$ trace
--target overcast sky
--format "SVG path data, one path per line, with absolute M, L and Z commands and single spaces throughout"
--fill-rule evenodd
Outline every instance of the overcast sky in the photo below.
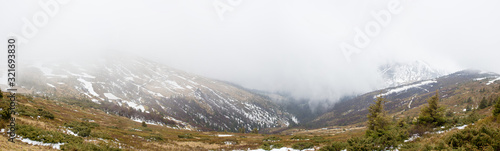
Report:
M 425 61 L 437 68 L 452 72 L 468 68 L 480 69 L 500 73 L 500 0 L 420 0 L 416 1 L 400 0 L 242 0 L 66 0 L 0 0 L 0 37 L 6 37 L 13 34 L 24 40 L 20 48 L 22 59 L 50 59 L 77 56 L 89 58 L 107 53 L 123 52 L 135 54 L 161 62 L 169 66 L 208 77 L 233 82 L 249 88 L 270 91 L 288 92 L 298 98 L 335 101 L 341 96 L 366 92 L 380 87 L 383 83 L 377 73 L 377 67 L 388 62 L 407 62 L 417 60 Z M 352 47 L 342 51 L 343 43 Z M 42 3 L 57 4 L 47 6 Z

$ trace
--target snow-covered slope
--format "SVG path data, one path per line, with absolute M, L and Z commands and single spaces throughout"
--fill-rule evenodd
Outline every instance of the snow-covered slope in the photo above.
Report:
M 63 63 L 39 63 L 30 65 L 22 72 L 30 74 L 25 74 L 20 83 L 30 93 L 47 95 L 55 98 L 67 96 L 75 96 L 84 97 L 96 103 L 109 102 L 145 113 L 152 114 L 160 114 L 166 119 L 177 121 L 182 127 L 203 129 L 237 131 L 241 126 L 247 129 L 271 127 L 284 127 L 296 122 L 295 117 L 285 111 L 280 110 L 279 107 L 266 98 L 248 91 L 239 88 L 231 84 L 191 74 L 165 66 L 161 64 L 143 59 L 137 58 L 120 56 L 97 59 L 86 63 L 79 62 Z M 160 121 L 139 117 L 133 117 L 134 120 L 162 124 Z
M 415 61 L 410 63 L 391 63 L 383 65 L 379 69 L 385 82 L 385 87 L 394 87 L 418 81 L 436 78 L 448 74 L 444 71 L 439 70 L 434 68 L 427 63 L 423 61 Z

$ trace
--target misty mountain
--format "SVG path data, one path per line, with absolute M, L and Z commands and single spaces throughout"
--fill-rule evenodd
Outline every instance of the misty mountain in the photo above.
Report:
M 500 75 L 495 73 L 478 71 L 479 70 L 464 70 L 455 73 L 440 77 L 426 80 L 419 81 L 394 87 L 387 88 L 370 92 L 338 103 L 331 109 L 311 122 L 306 124 L 309 127 L 316 127 L 314 128 L 336 125 L 342 125 L 359 124 L 365 121 L 368 113 L 368 108 L 379 95 L 389 101 L 385 104 L 385 108 L 390 114 L 401 113 L 407 111 L 412 111 L 412 113 L 418 113 L 418 107 L 427 103 L 427 99 L 438 91 L 441 99 L 445 101 L 441 103 L 449 104 L 455 111 L 460 111 L 464 108 L 463 101 L 469 97 L 483 97 L 480 91 L 495 90 L 500 88 L 497 83 L 500 81 Z M 471 106 L 476 106 L 480 98 L 476 98 L 477 102 Z
M 423 61 L 418 60 L 408 63 L 398 63 L 400 62 L 393 63 L 388 63 L 383 65 L 378 68 L 383 78 L 385 83 L 385 87 L 393 87 L 406 84 L 411 83 L 418 81 L 436 78 L 447 74 L 445 71 L 439 70 L 433 67 L 427 63 Z
M 149 123 L 163 125 L 175 128 L 206 130 L 218 130 L 237 131 L 239 127 L 249 130 L 255 128 L 286 127 L 300 122 L 293 115 L 285 111 L 265 97 L 225 82 L 211 79 L 174 69 L 161 64 L 140 58 L 119 56 L 108 57 L 98 58 L 91 62 L 75 62 L 62 64 L 58 63 L 35 63 L 27 65 L 23 69 L 20 85 L 25 93 L 30 93 L 34 95 L 42 95 L 52 98 L 79 97 L 100 104 L 106 103 L 111 108 L 116 108 L 115 112 L 120 112 L 119 115 L 125 115 L 138 122 L 145 121 Z M 151 115 L 158 115 L 166 120 L 175 122 L 170 124 L 156 118 L 148 118 Z
M 383 80 L 384 81 L 383 88 L 395 87 L 423 80 L 433 79 L 441 76 L 446 75 L 446 72 L 433 67 L 424 61 L 417 60 L 409 63 L 393 62 L 385 64 L 379 67 L 379 73 Z M 298 119 L 304 123 L 313 120 L 318 117 L 332 109 L 332 107 L 336 105 L 328 102 L 332 102 L 332 100 L 321 100 L 299 99 L 294 98 L 288 93 L 273 93 L 258 91 L 254 91 L 254 92 L 268 96 L 283 108 L 287 110 L 291 113 L 295 115 Z M 340 97 L 340 100 L 333 100 L 337 102 L 347 101 L 358 96 L 359 95 L 348 95 Z M 310 103 L 312 102 L 323 105 L 313 107 Z

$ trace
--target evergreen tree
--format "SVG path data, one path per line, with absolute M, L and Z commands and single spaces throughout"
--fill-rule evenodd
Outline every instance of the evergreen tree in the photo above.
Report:
M 375 104 L 372 104 L 369 108 L 369 114 L 367 115 L 368 121 L 368 130 L 366 131 L 366 135 L 372 137 L 377 137 L 382 136 L 389 127 L 390 123 L 390 121 L 388 117 L 387 118 L 387 113 L 384 109 L 384 103 L 386 102 L 383 98 L 379 96 L 375 102 Z
M 494 107 L 493 114 L 495 117 L 500 114 L 500 97 L 496 102 L 495 106 Z
M 466 112 L 468 112 L 472 110 L 472 108 L 470 104 L 469 103 L 466 107 Z
M 490 97 L 490 101 L 488 102 L 488 106 L 492 106 L 494 103 L 494 98 L 492 97 Z
M 467 103 L 472 103 L 472 99 L 473 98 L 469 97 L 466 102 Z
M 484 96 L 479 105 L 479 109 L 483 109 L 487 107 L 488 105 L 488 103 L 485 97 Z
M 436 95 L 432 96 L 428 101 L 428 105 L 422 108 L 420 114 L 418 118 L 418 124 L 421 125 L 428 125 L 434 127 L 440 126 L 444 124 L 446 120 L 444 116 L 444 108 L 439 106 L 438 101 L 439 103 L 439 96 L 437 91 L 436 90 Z
M 251 133 L 258 134 L 259 133 L 257 128 L 254 128 L 251 132 Z
M 369 107 L 369 114 L 367 115 L 368 121 L 368 128 L 365 135 L 365 140 L 369 141 L 370 147 L 376 150 L 387 150 L 392 146 L 396 146 L 402 143 L 406 139 L 408 135 L 405 129 L 406 125 L 403 119 L 396 123 L 391 122 L 391 118 L 388 117 L 387 113 L 384 109 L 384 105 L 386 101 L 382 97 L 377 97 L 374 104 Z M 396 119 L 393 120 L 396 122 Z
M 147 123 L 146 125 L 145 121 L 142 122 L 142 127 L 147 127 Z

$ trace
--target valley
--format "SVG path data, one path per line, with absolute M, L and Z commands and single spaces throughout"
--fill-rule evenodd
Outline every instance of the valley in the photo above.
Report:
M 433 79 L 423 80 L 371 92 L 341 101 L 328 110 L 311 119 L 311 115 L 301 115 L 300 112 L 309 110 L 307 107 L 291 112 L 286 111 L 296 107 L 273 101 L 272 97 L 276 98 L 276 94 L 248 90 L 236 85 L 220 81 L 214 81 L 156 64 L 136 62 L 130 63 L 119 62 L 122 66 L 106 67 L 102 68 L 107 74 L 99 74 L 77 64 L 72 64 L 70 68 L 59 66 L 36 65 L 25 70 L 34 73 L 21 78 L 30 79 L 21 82 L 18 112 L 15 116 L 18 124 L 16 144 L 4 144 L 4 149 L 15 148 L 78 150 L 234 150 L 285 148 L 319 149 L 337 142 L 345 142 L 355 138 L 362 138 L 367 130 L 366 119 L 369 107 L 378 96 L 388 100 L 384 105 L 393 122 L 402 121 L 412 125 L 429 98 L 435 93 L 439 93 L 440 104 L 446 108 L 446 115 L 460 124 L 470 124 L 490 114 L 496 99 L 500 96 L 500 86 L 497 82 L 499 75 L 475 70 L 466 70 Z M 442 137 L 435 134 L 427 134 L 416 142 Z M 139 76 L 131 72 L 142 69 L 137 66 L 148 66 L 148 70 L 142 71 Z M 2 137 L 7 139 L 7 129 L 3 126 Z M 441 129 L 451 129 L 447 133 L 459 131 L 448 126 Z M 489 106 L 478 108 L 484 99 Z M 4 96 L 2 110 L 7 107 L 7 100 Z M 300 122 L 296 117 L 301 117 L 306 122 Z M 3 120 L 1 125 L 6 125 L 7 120 Z M 469 119 L 472 114 L 477 118 Z M 288 97 L 280 96 L 282 100 Z

